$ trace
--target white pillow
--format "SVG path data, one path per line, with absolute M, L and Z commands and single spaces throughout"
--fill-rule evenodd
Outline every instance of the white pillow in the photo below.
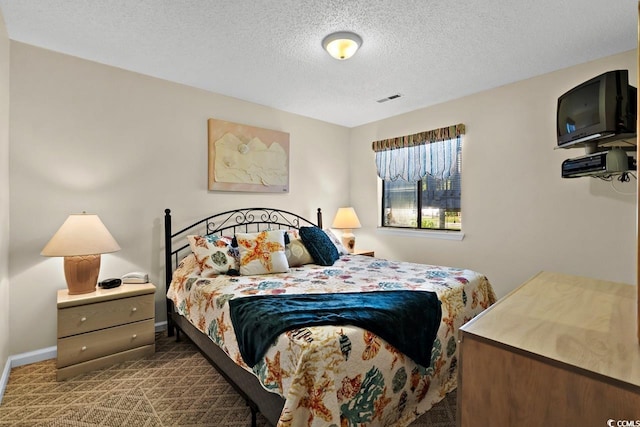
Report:
M 329 229 L 324 229 L 323 231 L 325 232 L 332 242 L 336 247 L 337 250 L 340 255 L 346 255 L 350 253 L 348 251 L 342 243 L 340 239 Z
M 287 231 L 289 242 L 285 247 L 285 255 L 286 255 L 289 267 L 295 267 L 307 264 L 313 263 L 313 259 L 300 237 L 298 230 L 293 229 Z
M 236 233 L 235 237 L 238 245 L 240 264 L 240 275 L 253 275 L 289 272 L 289 267 L 285 253 L 284 234 L 283 230 L 266 231 L 254 233 Z
M 227 274 L 238 269 L 238 262 L 236 258 L 237 252 L 231 245 L 231 239 L 227 237 L 221 237 L 214 235 L 198 236 L 200 235 L 189 235 L 187 237 L 192 251 L 197 261 L 197 263 L 203 277 L 210 277 L 221 274 Z

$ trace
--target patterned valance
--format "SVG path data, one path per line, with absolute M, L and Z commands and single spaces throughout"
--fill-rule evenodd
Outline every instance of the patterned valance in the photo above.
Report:
M 372 150 L 376 152 L 398 149 L 428 144 L 435 142 L 455 139 L 466 132 L 464 123 L 451 126 L 422 132 L 410 135 L 382 140 L 372 142 Z

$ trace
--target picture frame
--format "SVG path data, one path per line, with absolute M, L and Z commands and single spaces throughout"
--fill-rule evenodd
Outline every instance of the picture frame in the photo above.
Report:
M 215 191 L 284 193 L 289 192 L 289 133 L 211 118 L 208 121 L 208 190 Z

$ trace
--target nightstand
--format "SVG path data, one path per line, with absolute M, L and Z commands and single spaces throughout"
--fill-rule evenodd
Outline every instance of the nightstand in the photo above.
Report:
M 361 255 L 366 256 L 375 257 L 375 253 L 374 250 L 365 250 L 357 249 L 351 254 L 356 255 Z
M 89 371 L 102 368 L 131 359 L 152 355 L 155 351 L 155 286 L 150 283 L 145 284 L 123 284 L 117 288 L 107 289 L 98 288 L 95 292 L 77 295 L 69 295 L 67 289 L 59 290 L 57 296 L 57 320 L 58 324 L 57 357 L 57 379 L 62 380 Z

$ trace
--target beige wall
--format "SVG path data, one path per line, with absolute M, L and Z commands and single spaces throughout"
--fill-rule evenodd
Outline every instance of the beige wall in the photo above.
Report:
M 97 213 L 123 249 L 102 257 L 101 278 L 117 277 L 128 271 L 147 271 L 154 282 L 162 287 L 156 294 L 157 321 L 165 320 L 162 246 L 163 210 L 171 207 L 177 226 L 185 226 L 207 214 L 239 207 L 262 206 L 284 208 L 315 219 L 315 209 L 320 206 L 331 220 L 338 207 L 348 202 L 348 129 L 276 110 L 18 43 L 11 42 L 11 236 L 10 251 L 11 308 L 10 317 L 12 354 L 55 345 L 56 329 L 55 293 L 65 285 L 61 258 L 42 258 L 40 251 L 69 214 L 84 211 Z M 287 195 L 207 192 L 207 119 L 211 117 L 283 131 L 290 133 L 290 191 Z
M 10 45 L 3 17 L 0 12 L 0 372 L 9 355 L 9 253 L 9 144 L 9 79 Z
M 592 178 L 560 179 L 561 164 L 564 159 L 584 155 L 584 149 L 555 150 L 555 116 L 557 97 L 568 89 L 600 73 L 618 68 L 630 70 L 630 81 L 635 86 L 637 69 L 636 50 L 544 75 L 353 129 L 351 133 L 351 200 L 364 226 L 357 233 L 359 247 L 375 248 L 377 255 L 394 259 L 470 268 L 487 274 L 500 297 L 540 270 L 549 270 L 635 284 L 636 182 L 611 184 Z M 462 201 L 464 241 L 453 241 L 421 238 L 415 233 L 410 236 L 384 233 L 376 229 L 380 216 L 378 184 L 371 145 L 372 141 L 450 125 L 464 122 Z
M 172 208 L 177 225 L 187 225 L 207 213 L 251 205 L 281 207 L 313 217 L 316 206 L 324 209 L 326 222 L 330 222 L 338 206 L 354 205 L 364 228 L 356 230 L 359 248 L 374 249 L 379 257 L 471 268 L 485 273 L 502 296 L 539 270 L 551 270 L 631 283 L 635 282 L 635 182 L 613 185 L 590 178 L 561 180 L 559 167 L 563 159 L 582 155 L 584 150 L 554 150 L 555 105 L 558 94 L 598 73 L 615 68 L 628 68 L 635 82 L 636 67 L 634 51 L 516 83 L 432 107 L 352 129 L 345 128 L 21 44 L 11 42 L 11 155 L 10 324 L 11 332 L 9 352 L 13 354 L 55 345 L 55 291 L 65 287 L 61 259 L 40 257 L 39 252 L 69 213 L 85 210 L 98 213 L 123 248 L 119 253 L 104 255 L 101 278 L 116 277 L 129 270 L 149 271 L 153 281 L 163 286 L 162 209 Z M 463 181 L 464 241 L 449 241 L 378 232 L 379 198 L 371 141 L 458 123 L 465 123 Z M 207 192 L 206 187 L 206 119 L 212 117 L 285 131 L 291 134 L 291 191 L 285 195 Z M 164 292 L 157 291 L 158 320 L 164 320 Z

